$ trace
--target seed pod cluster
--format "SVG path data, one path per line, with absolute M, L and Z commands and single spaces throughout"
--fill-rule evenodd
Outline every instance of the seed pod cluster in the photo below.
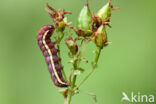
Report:
M 107 45 L 108 45 L 109 42 L 108 41 L 107 37 L 106 26 L 112 27 L 110 25 L 110 20 L 112 8 L 113 8 L 111 4 L 111 0 L 110 0 L 105 4 L 107 5 L 105 5 L 100 9 L 96 15 L 94 14 L 92 14 L 92 18 L 93 20 L 92 25 L 92 29 L 93 35 L 92 33 L 91 39 L 96 45 L 98 47 L 102 48 Z
M 63 68 L 59 63 L 61 60 L 62 59 L 57 56 L 57 52 L 60 51 L 55 48 L 55 43 L 57 42 L 51 42 L 50 36 L 51 37 L 55 29 L 52 25 L 44 25 L 46 26 L 41 27 L 37 35 L 37 39 L 38 45 L 40 48 L 45 58 L 46 64 L 47 62 L 48 70 L 55 85 L 59 87 L 67 87 L 68 85 L 64 79 L 62 75 L 61 71 Z

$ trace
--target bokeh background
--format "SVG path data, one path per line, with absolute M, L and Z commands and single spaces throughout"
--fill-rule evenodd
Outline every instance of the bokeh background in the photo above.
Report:
M 72 21 L 74 26 L 76 25 L 77 17 L 86 0 L 1 0 L 0 3 L 0 104 L 63 104 L 64 98 L 58 93 L 58 89 L 53 85 L 41 52 L 40 51 L 36 41 L 36 34 L 41 26 L 47 24 L 51 24 L 52 22 L 45 10 L 45 3 L 47 2 L 55 8 L 63 8 L 72 12 L 73 14 L 68 16 L 68 21 Z M 113 12 L 112 17 L 112 28 L 108 30 L 108 36 L 112 44 L 105 48 L 104 48 L 100 57 L 98 68 L 95 72 L 80 89 L 82 91 L 94 92 L 97 96 L 98 104 L 121 104 L 122 92 L 126 92 L 129 96 L 132 91 L 137 94 L 139 92 L 142 94 L 151 94 L 156 95 L 156 32 L 155 28 L 156 10 L 155 6 L 156 2 L 155 0 L 111 0 L 115 7 L 118 6 L 122 9 Z M 94 104 L 92 97 L 81 93 L 78 95 L 73 97 L 72 104 Z M 67 63 L 69 59 L 67 56 L 68 49 L 62 41 L 61 46 L 62 61 L 64 65 L 66 73 L 68 74 L 72 66 Z M 91 10 L 95 13 L 108 1 L 106 0 L 89 0 Z M 92 51 L 96 49 L 95 45 L 90 42 L 83 56 L 90 61 L 94 58 L 94 54 Z M 87 65 L 83 63 L 80 65 L 86 70 L 78 79 L 78 83 L 82 80 L 87 73 L 91 70 L 90 63 Z

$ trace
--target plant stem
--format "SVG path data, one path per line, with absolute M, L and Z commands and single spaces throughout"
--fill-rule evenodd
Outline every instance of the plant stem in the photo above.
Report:
M 68 103 L 66 104 L 70 104 L 74 91 L 74 88 L 76 81 L 77 76 L 75 74 L 73 77 L 72 85 L 70 90 L 71 90 L 69 93 L 68 98 L 67 96 L 67 101 Z
M 93 63 L 93 67 L 91 71 L 82 81 L 78 86 L 77 88 L 78 88 L 91 76 L 95 69 L 96 69 L 99 58 L 101 52 L 101 48 L 98 47 L 98 50 L 97 50 L 95 59 Z
M 80 47 L 83 46 L 80 52 L 78 53 L 80 54 L 75 55 L 74 58 L 73 66 L 73 70 L 77 70 L 78 67 L 80 63 L 80 58 L 82 54 L 82 52 L 83 54 L 86 48 L 86 46 L 88 42 L 87 40 L 82 40 Z M 77 75 L 74 75 L 72 81 L 71 82 L 71 86 L 69 86 L 68 91 L 69 91 L 66 99 L 65 100 L 65 104 L 70 104 L 71 102 L 71 100 L 75 90 L 76 90 L 75 87 L 75 86 Z
M 74 89 L 76 81 L 77 75 L 74 75 L 72 80 L 71 85 L 69 88 L 69 90 L 66 100 L 65 104 L 70 104 L 71 102 L 72 97 L 74 92 Z M 73 69 L 76 70 L 77 68 L 77 60 L 75 60 L 73 65 Z
M 95 59 L 95 64 L 99 63 L 98 62 L 99 57 L 101 52 L 101 48 L 99 46 L 98 48 Z
M 60 38 L 58 34 L 59 34 L 59 31 L 57 29 L 57 49 L 60 50 L 60 44 L 64 36 L 64 32 L 60 32 L 61 33 L 61 37 Z M 64 70 L 62 70 L 62 74 L 63 74 L 65 80 L 67 81 L 67 78 Z M 58 56 L 61 57 L 60 51 L 58 51 Z M 62 65 L 61 60 L 60 62 L 61 67 Z

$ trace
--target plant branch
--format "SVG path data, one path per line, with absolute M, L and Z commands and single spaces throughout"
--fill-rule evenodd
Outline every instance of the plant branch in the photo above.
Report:
M 96 52 L 96 56 L 94 62 L 92 64 L 93 66 L 91 71 L 82 81 L 77 87 L 76 89 L 80 87 L 92 74 L 94 71 L 96 69 L 99 58 L 101 52 L 101 48 L 98 47 L 98 50 Z
M 59 31 L 57 29 L 56 33 L 57 31 L 57 38 L 56 36 L 57 44 L 57 48 L 59 51 L 58 52 L 58 56 L 61 57 L 60 50 L 60 44 L 64 36 L 64 32 L 60 32 L 61 34 L 60 38 L 59 35 Z M 65 80 L 67 81 L 67 78 L 64 70 L 62 70 L 62 74 L 63 74 Z M 60 64 L 62 67 L 62 62 L 60 60 Z
M 71 83 L 71 86 L 69 86 L 69 91 L 66 99 L 65 104 L 70 104 L 72 97 L 74 93 L 74 89 L 76 81 L 77 75 L 74 75 Z M 77 62 L 78 62 L 75 58 L 73 65 L 73 69 L 76 70 L 77 68 Z
M 77 70 L 78 67 L 80 63 L 80 58 L 82 54 L 85 50 L 86 48 L 86 44 L 89 42 L 87 41 L 82 40 L 81 44 L 79 48 L 82 46 L 83 46 L 80 52 L 75 55 L 74 58 L 73 66 L 73 70 Z M 70 104 L 71 100 L 75 90 L 76 90 L 75 87 L 75 86 L 77 75 L 74 75 L 72 81 L 71 82 L 71 86 L 70 86 L 68 94 L 66 99 L 66 103 L 64 104 Z

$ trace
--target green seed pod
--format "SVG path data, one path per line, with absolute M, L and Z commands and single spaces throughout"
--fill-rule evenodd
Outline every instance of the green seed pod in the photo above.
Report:
M 107 45 L 107 35 L 106 31 L 105 24 L 102 24 L 95 33 L 91 36 L 91 40 L 95 43 L 97 47 L 103 48 L 103 46 Z
M 90 31 L 90 27 L 92 23 L 92 16 L 88 5 L 88 1 L 82 9 L 78 18 L 77 27 L 79 29 L 85 31 L 83 32 L 85 33 L 80 35 L 85 36 L 87 35 L 88 36 L 92 34 L 91 29 Z
M 78 52 L 78 46 L 75 42 L 74 39 L 73 41 L 71 37 L 70 37 L 66 39 L 66 43 L 69 49 L 73 56 L 74 55 Z
M 65 23 L 66 22 L 62 21 L 58 23 L 58 27 L 59 31 L 64 31 L 65 27 Z
M 111 15 L 111 2 L 110 1 L 100 9 L 97 14 L 102 20 L 102 21 L 106 22 L 105 21 L 109 20 L 109 18 Z

